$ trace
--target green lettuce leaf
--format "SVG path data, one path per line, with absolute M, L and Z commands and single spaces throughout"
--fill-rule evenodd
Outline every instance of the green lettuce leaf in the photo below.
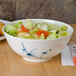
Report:
M 6 32 L 11 35 L 14 36 L 16 36 L 17 32 L 17 28 L 14 26 L 9 24 L 9 26 L 8 24 L 5 28 L 5 32 Z

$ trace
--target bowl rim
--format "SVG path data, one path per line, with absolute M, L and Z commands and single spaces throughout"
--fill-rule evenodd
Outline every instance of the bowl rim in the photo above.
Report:
M 46 20 L 46 22 L 49 21 L 51 21 L 63 23 L 65 24 L 72 29 L 72 32 L 67 35 L 66 36 L 54 39 L 44 39 L 46 40 L 40 39 L 31 39 L 19 38 L 11 35 L 5 32 L 4 29 L 7 25 L 4 26 L 3 29 L 4 34 L 6 34 L 11 37 L 18 39 L 24 40 L 37 41 L 46 41 L 53 40 L 57 40 L 65 38 L 73 34 L 74 30 L 73 27 L 68 24 L 61 21 L 48 19 L 28 19 L 31 20 L 44 20 L 42 21 Z M 22 20 L 17 20 L 13 21 L 10 23 L 9 24 L 20 21 L 25 21 L 27 19 L 20 19 Z

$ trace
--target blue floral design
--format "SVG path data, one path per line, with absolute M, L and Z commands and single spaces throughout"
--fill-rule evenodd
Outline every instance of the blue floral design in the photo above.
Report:
M 42 54 L 47 54 L 47 52 L 42 52 Z
M 26 53 L 27 56 L 32 57 L 39 58 L 43 58 L 44 55 L 48 54 L 49 51 L 52 51 L 52 49 L 50 49 L 47 51 L 42 52 L 40 57 L 35 56 L 33 53 L 33 51 L 37 50 L 37 48 L 32 49 L 30 52 L 27 51 L 23 43 L 21 43 L 23 48 L 22 47 L 22 51 Z
M 22 42 L 23 49 L 21 49 L 25 52 L 27 52 L 27 51 L 23 43 Z
M 37 57 L 33 54 L 32 53 L 33 51 L 37 49 L 37 48 L 34 49 L 29 52 L 27 51 L 23 43 L 22 44 L 23 50 L 22 48 L 23 52 L 24 52 L 28 53 L 26 55 L 30 57 L 30 56 L 35 57 Z
M 46 52 L 42 52 L 41 58 L 43 58 L 44 55 L 48 54 L 49 51 L 52 51 L 52 49 L 50 49 Z
M 32 56 L 32 54 L 31 53 L 27 53 L 28 56 Z

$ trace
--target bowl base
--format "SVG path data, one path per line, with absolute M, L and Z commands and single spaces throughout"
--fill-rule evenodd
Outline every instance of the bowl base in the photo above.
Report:
M 41 59 L 31 59 L 24 57 L 23 58 L 23 59 L 31 62 L 45 62 L 52 59 L 53 58 Z

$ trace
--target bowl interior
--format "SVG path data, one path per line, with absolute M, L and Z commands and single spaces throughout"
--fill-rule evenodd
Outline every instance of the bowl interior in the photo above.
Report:
M 54 20 L 44 19 L 30 19 L 31 21 L 35 21 L 39 23 L 42 22 L 46 22 L 52 24 L 58 25 L 59 26 L 66 25 L 68 27 L 67 31 L 69 34 L 70 36 L 73 32 L 73 29 L 70 25 L 63 22 Z M 10 23 L 12 25 L 16 25 L 14 24 L 20 21 L 25 22 L 26 20 L 27 19 L 23 19 L 21 20 L 17 20 Z M 5 27 L 4 25 L 3 32 Z

